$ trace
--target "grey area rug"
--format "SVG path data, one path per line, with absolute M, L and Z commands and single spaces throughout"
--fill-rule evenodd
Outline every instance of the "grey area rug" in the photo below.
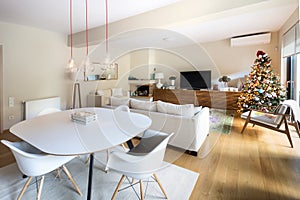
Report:
M 87 191 L 88 164 L 85 164 L 86 156 L 74 159 L 66 165 L 69 170 L 82 191 L 83 196 L 79 196 L 75 191 L 70 181 L 66 177 L 62 172 L 63 177 L 62 181 L 55 177 L 57 174 L 53 172 L 46 175 L 42 193 L 41 200 L 68 200 L 87 199 L 86 191 Z M 185 200 L 189 199 L 199 174 L 172 164 L 166 163 L 164 168 L 157 172 L 158 177 L 167 193 L 170 200 Z M 102 163 L 103 157 L 105 157 L 104 153 L 99 153 L 95 155 L 95 163 L 93 181 L 92 199 L 110 200 L 120 178 L 122 175 L 112 171 L 106 173 L 102 171 L 103 167 Z M 20 173 L 16 164 L 15 163 L 0 169 L 0 200 L 15 200 L 20 192 L 26 180 L 22 178 L 22 174 Z M 164 199 L 164 196 L 155 182 L 149 182 L 147 187 L 147 183 L 144 183 L 144 189 L 146 189 L 146 199 Z M 22 198 L 24 200 L 31 200 L 36 198 L 36 189 L 35 182 L 32 181 Z M 118 193 L 116 199 L 138 199 L 132 188 L 128 188 Z M 126 179 L 123 183 L 122 187 L 128 186 Z M 139 195 L 139 188 L 136 184 L 136 190 Z
M 198 158 L 204 159 L 214 148 L 217 144 L 218 141 L 221 136 L 222 135 L 226 135 L 230 134 L 232 125 L 234 118 L 234 112 L 236 111 L 227 111 L 223 109 L 218 109 L 210 108 L 210 117 L 209 115 L 210 122 L 209 137 L 206 138 L 206 140 L 198 152 Z
M 226 134 L 230 134 L 231 128 L 233 122 L 234 116 L 234 111 L 228 111 L 220 109 L 210 109 L 210 132 L 221 133 Z

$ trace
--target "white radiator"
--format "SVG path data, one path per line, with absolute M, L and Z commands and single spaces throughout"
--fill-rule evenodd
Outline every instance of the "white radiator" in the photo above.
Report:
M 25 101 L 23 102 L 24 104 L 24 119 L 30 119 L 35 117 L 43 110 L 51 108 L 60 109 L 60 97 L 51 97 L 47 98 L 39 99 Z

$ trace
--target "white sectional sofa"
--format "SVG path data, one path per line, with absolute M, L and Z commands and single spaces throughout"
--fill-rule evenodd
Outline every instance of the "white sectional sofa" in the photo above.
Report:
M 110 97 L 110 105 L 107 107 L 114 108 L 120 105 L 126 105 L 130 107 L 131 112 L 135 112 L 149 116 L 152 120 L 152 124 L 150 129 L 156 130 L 168 133 L 174 132 L 174 136 L 169 140 L 169 144 L 176 147 L 187 150 L 192 154 L 195 155 L 198 151 L 209 133 L 209 107 L 196 107 L 192 104 L 179 105 L 158 101 L 150 102 L 152 101 L 146 101 L 123 97 L 122 98 L 114 97 Z

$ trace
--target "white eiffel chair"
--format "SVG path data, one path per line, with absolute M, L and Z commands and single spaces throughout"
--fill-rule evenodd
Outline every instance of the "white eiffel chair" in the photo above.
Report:
M 114 109 L 115 114 L 117 114 L 117 112 L 122 111 L 126 112 L 130 112 L 130 110 L 128 106 L 124 105 L 122 105 L 118 106 L 118 107 Z M 124 143 L 120 144 L 120 145 L 122 148 L 122 150 L 127 151 L 129 151 L 129 148 L 126 147 Z M 107 149 L 106 152 L 107 153 L 106 156 L 106 162 L 108 161 L 111 149 Z M 90 155 L 85 162 L 86 165 L 90 160 Z M 107 172 L 109 171 L 105 170 L 103 171 Z M 115 147 L 113 148 L 117 148 L 119 147 Z
M 138 182 L 140 185 L 140 198 L 143 200 L 145 195 L 144 194 L 142 181 L 151 177 L 157 182 L 166 199 L 167 195 L 160 182 L 156 174 L 155 174 L 158 170 L 162 168 L 163 164 L 163 160 L 168 141 L 173 134 L 168 134 L 157 131 L 151 130 L 146 130 L 139 144 L 132 149 L 128 152 L 120 151 L 111 151 L 107 165 L 107 169 L 115 171 L 123 174 L 113 194 L 112 199 L 116 199 L 115 198 L 125 177 L 126 177 L 128 181 L 130 177 L 132 180 L 139 180 Z M 134 185 L 133 181 L 130 183 L 132 187 Z
M 115 113 L 120 112 L 118 111 L 130 112 L 130 108 L 126 105 L 121 105 L 116 108 L 114 110 Z M 128 151 L 129 149 L 125 146 L 124 142 L 123 144 L 120 145 L 122 146 L 124 151 Z
M 114 109 L 114 113 L 117 114 L 117 112 L 122 111 L 126 112 L 130 112 L 130 108 L 128 106 L 124 105 L 122 105 L 118 106 L 118 107 Z M 123 143 L 119 145 L 123 148 L 121 150 L 126 152 L 129 151 L 129 148 L 126 147 L 124 143 Z M 108 162 L 110 154 L 110 151 L 113 149 L 107 149 L 107 157 L 106 161 Z M 114 149 L 119 148 L 117 147 L 119 146 L 112 148 Z M 107 172 L 108 172 L 106 168 L 105 170 Z
M 44 181 L 44 175 L 61 167 L 71 181 L 77 193 L 81 196 L 83 196 L 78 186 L 72 177 L 70 173 L 64 164 L 72 160 L 76 156 L 58 156 L 47 154 L 43 152 L 29 144 L 23 141 L 19 142 L 12 142 L 5 140 L 0 140 L 3 144 L 10 148 L 16 160 L 18 167 L 22 173 L 28 177 L 28 178 L 25 184 L 18 197 L 18 200 L 20 200 L 22 197 L 32 179 L 32 177 L 36 177 L 41 176 L 41 180 L 39 186 L 37 196 L 37 200 L 39 200 L 41 196 L 41 193 Z

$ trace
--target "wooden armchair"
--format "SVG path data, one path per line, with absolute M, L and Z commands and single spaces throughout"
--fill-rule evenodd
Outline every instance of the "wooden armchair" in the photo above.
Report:
M 288 110 L 290 117 L 289 115 L 288 123 L 293 126 L 295 127 L 297 133 L 300 138 L 300 110 L 299 105 L 295 100 L 289 99 L 287 100 L 286 100 L 281 104 L 283 104 L 287 105 L 289 109 Z
M 242 118 L 246 119 L 245 123 L 241 132 L 243 134 L 246 128 L 248 123 L 252 123 L 254 127 L 256 125 L 257 125 L 276 131 L 286 134 L 290 143 L 290 144 L 293 149 L 293 145 L 288 125 L 287 117 L 288 117 L 287 113 L 288 109 L 288 105 L 282 104 L 281 104 L 275 109 L 274 113 L 265 113 L 261 111 L 259 111 L 251 110 L 241 115 Z M 284 129 L 281 129 L 282 124 L 284 124 Z

